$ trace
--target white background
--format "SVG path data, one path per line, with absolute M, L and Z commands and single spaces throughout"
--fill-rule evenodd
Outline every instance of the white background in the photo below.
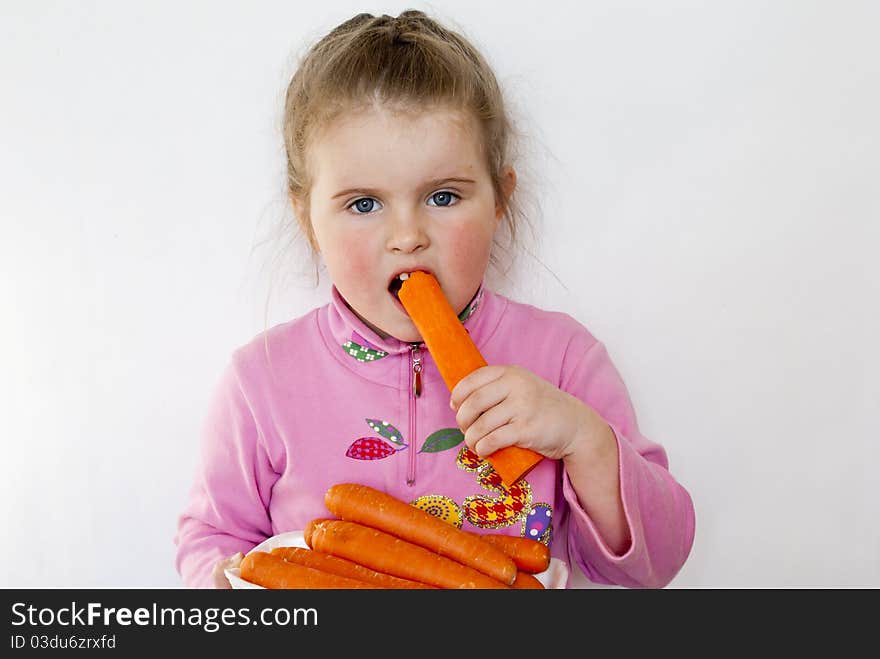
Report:
M 396 14 L 409 6 L 425 10 L 470 37 L 494 66 L 525 135 L 521 180 L 541 214 L 535 217 L 541 237 L 500 291 L 526 302 L 571 313 L 606 344 L 630 389 L 643 433 L 666 446 L 672 472 L 695 498 L 697 529 L 693 552 L 671 587 L 880 587 L 880 194 L 880 4 L 869 2 L 433 2 L 26 2 L 0 2 L 0 265 L 3 319 L 0 325 L 0 481 L 2 586 L 178 586 L 172 538 L 194 471 L 198 433 L 211 389 L 234 348 L 274 323 L 300 315 L 326 300 L 327 282 L 313 288 L 299 246 L 276 265 L 273 228 L 291 219 L 284 197 L 280 107 L 299 52 L 337 23 L 361 11 Z

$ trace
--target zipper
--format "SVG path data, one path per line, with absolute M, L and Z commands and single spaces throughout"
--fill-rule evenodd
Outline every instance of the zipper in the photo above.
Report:
M 409 487 L 415 485 L 416 469 L 416 452 L 415 448 L 416 436 L 416 400 L 421 396 L 422 390 L 422 379 L 421 372 L 422 368 L 421 359 L 421 344 L 415 343 L 410 345 L 411 383 L 411 387 L 409 399 L 409 444 L 410 448 L 409 465 L 406 482 Z

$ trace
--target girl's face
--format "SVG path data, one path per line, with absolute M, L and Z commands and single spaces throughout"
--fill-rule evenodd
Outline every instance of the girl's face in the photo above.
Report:
M 421 341 L 420 334 L 388 286 L 399 273 L 423 270 L 433 273 L 457 314 L 467 305 L 479 287 L 487 268 L 493 236 L 502 216 L 503 206 L 497 202 L 481 145 L 477 121 L 456 111 L 440 109 L 416 114 L 396 112 L 378 106 L 338 118 L 311 141 L 308 154 L 312 183 L 309 212 L 315 239 L 334 285 L 355 313 L 382 336 L 389 335 L 406 342 Z M 506 183 L 508 196 L 516 182 L 514 172 L 508 169 Z

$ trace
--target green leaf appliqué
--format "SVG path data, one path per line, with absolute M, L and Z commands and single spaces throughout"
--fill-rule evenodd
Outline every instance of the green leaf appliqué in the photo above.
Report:
M 464 436 L 460 429 L 456 428 L 444 428 L 433 433 L 427 438 L 419 452 L 434 453 L 450 449 L 458 445 L 464 441 Z

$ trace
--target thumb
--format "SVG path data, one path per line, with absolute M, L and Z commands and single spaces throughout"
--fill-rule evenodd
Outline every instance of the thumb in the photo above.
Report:
M 239 552 L 231 556 L 220 560 L 215 564 L 212 573 L 213 581 L 215 589 L 232 589 L 231 584 L 225 574 L 225 569 L 233 569 L 239 567 L 244 556 Z

